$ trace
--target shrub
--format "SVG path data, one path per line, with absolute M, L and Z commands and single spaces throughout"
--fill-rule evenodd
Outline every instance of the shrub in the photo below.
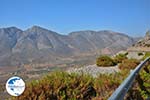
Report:
M 0 92 L 3 92 L 5 89 L 3 84 L 0 84 Z
M 126 55 L 124 54 L 119 54 L 117 55 L 116 55 L 114 59 L 116 63 L 120 63 L 124 60 L 127 59 Z
M 150 83 L 149 85 L 150 81 L 150 73 L 149 73 L 144 70 L 143 69 L 140 73 L 140 78 L 142 79 L 143 83 L 144 84 L 140 83 L 140 85 L 143 87 L 145 87 L 146 91 L 141 88 L 140 88 L 139 92 L 140 91 L 142 96 L 144 97 L 142 98 L 146 98 L 143 100 L 147 100 L 145 99 L 149 97 L 150 89 Z M 149 69 L 150 72 L 150 64 L 149 66 L 148 64 L 147 69 Z M 142 85 L 143 85 L 144 86 L 142 86 Z
M 146 52 L 143 58 L 143 60 L 147 58 L 148 57 L 150 57 L 150 52 Z
M 145 44 L 146 47 L 150 47 L 150 44 Z
M 140 62 L 138 60 L 134 59 L 126 59 L 124 60 L 123 60 L 121 64 L 120 63 L 119 68 L 123 70 L 124 69 L 129 69 L 127 70 L 134 69 Z
M 127 76 L 125 70 L 121 70 L 123 71 L 118 73 L 112 74 L 100 74 L 98 77 L 94 78 L 88 75 L 83 75 L 85 74 L 80 75 L 74 74 L 76 73 L 69 74 L 65 72 L 53 72 L 38 80 L 34 80 L 31 82 L 27 82 L 25 91 L 24 92 L 21 96 L 15 97 L 11 97 L 10 100 L 107 100 L 114 91 L 122 82 Z M 144 85 L 149 92 L 150 92 L 150 90 L 148 90 L 150 86 L 150 74 L 145 72 L 144 69 L 140 74 L 144 82 Z M 143 90 L 137 87 L 133 87 L 137 89 L 137 91 L 136 93 L 140 92 L 140 93 L 144 99 L 145 100 L 150 95 Z M 131 98 L 134 100 L 137 100 L 137 98 L 133 95 L 136 98 Z M 133 84 L 134 86 L 138 86 L 137 84 Z M 147 68 L 150 69 L 150 66 Z M 130 93 L 132 92 L 127 92 Z
M 127 53 L 123 54 L 127 56 L 128 54 L 128 52 L 125 52 Z
M 138 56 L 142 56 L 143 54 L 144 53 L 140 52 L 139 51 Z
M 96 61 L 97 66 L 102 66 L 106 67 L 109 66 L 113 66 L 117 64 L 115 62 L 111 57 L 107 56 L 101 56 L 97 58 Z
M 120 81 L 121 79 L 117 78 L 121 75 L 120 74 L 108 75 L 101 75 L 95 79 L 88 75 L 78 75 L 74 73 L 70 74 L 69 74 L 65 72 L 54 72 L 50 74 L 39 80 L 33 81 L 27 84 L 24 93 L 20 96 L 16 97 L 12 97 L 11 100 L 91 100 L 97 96 L 102 98 L 107 98 L 108 94 L 111 94 L 111 91 L 116 89 L 121 82 Z M 106 99 L 102 99 L 104 100 Z

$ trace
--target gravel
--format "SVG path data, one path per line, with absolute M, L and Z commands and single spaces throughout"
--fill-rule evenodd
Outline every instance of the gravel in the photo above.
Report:
M 118 67 L 118 66 L 103 67 L 99 67 L 96 65 L 90 65 L 86 66 L 78 68 L 71 68 L 67 70 L 68 73 L 72 73 L 83 74 L 81 73 L 86 74 L 88 74 L 94 76 L 92 77 L 96 77 L 100 74 L 112 74 L 120 71 Z

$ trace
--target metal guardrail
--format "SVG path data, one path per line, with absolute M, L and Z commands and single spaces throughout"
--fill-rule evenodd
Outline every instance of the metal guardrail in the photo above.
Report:
M 131 71 L 129 75 L 122 83 L 115 91 L 109 98 L 108 100 L 123 100 L 124 98 L 124 97 L 130 88 L 133 83 L 133 82 L 138 74 L 139 74 L 139 72 L 148 61 L 150 61 L 150 58 L 149 57 L 147 58 L 138 65 L 135 69 Z

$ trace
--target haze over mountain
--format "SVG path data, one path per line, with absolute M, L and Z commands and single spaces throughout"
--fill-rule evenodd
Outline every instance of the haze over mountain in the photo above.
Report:
M 136 40 L 138 40 L 121 33 L 106 30 L 100 31 L 91 31 L 93 30 L 79 31 L 73 32 L 68 35 L 62 35 L 57 33 L 53 31 L 48 30 L 38 26 L 34 26 L 24 31 L 15 27 L 1 28 L 0 29 L 0 67 L 5 66 L 14 66 L 23 64 L 36 63 L 57 63 L 63 59 L 66 59 L 74 57 L 83 57 L 87 55 L 102 54 L 113 54 L 121 50 L 123 50 L 135 43 Z

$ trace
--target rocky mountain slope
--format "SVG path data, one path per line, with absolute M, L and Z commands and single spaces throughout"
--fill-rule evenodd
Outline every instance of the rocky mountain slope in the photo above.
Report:
M 133 45 L 133 47 L 150 47 L 150 31 L 147 31 L 144 38 L 140 39 L 138 42 Z
M 146 52 L 150 52 L 150 31 L 147 31 L 144 37 L 140 39 L 138 40 L 140 41 L 138 41 L 129 48 L 128 47 L 127 51 L 132 52 L 138 53 L 143 52 L 143 53 Z
M 138 60 L 142 59 L 147 52 L 150 52 L 150 31 L 147 31 L 144 37 L 140 39 L 138 40 L 140 41 L 138 41 L 130 47 L 128 48 L 126 52 L 128 52 L 127 58 L 128 57 L 129 58 L 140 59 Z
M 116 32 L 104 30 L 105 31 L 89 31 L 91 30 L 83 31 L 79 31 L 73 32 L 68 35 L 62 35 L 52 31 L 43 28 L 38 26 L 34 26 L 24 31 L 17 28 L 16 27 L 0 28 L 0 67 L 5 66 L 13 66 L 32 63 L 56 63 L 63 62 L 62 58 L 63 59 L 67 59 L 77 57 L 83 57 L 87 55 L 100 54 L 102 53 L 107 54 L 113 54 L 121 50 L 125 49 L 131 45 L 135 42 L 134 38 L 128 36 L 124 34 Z

